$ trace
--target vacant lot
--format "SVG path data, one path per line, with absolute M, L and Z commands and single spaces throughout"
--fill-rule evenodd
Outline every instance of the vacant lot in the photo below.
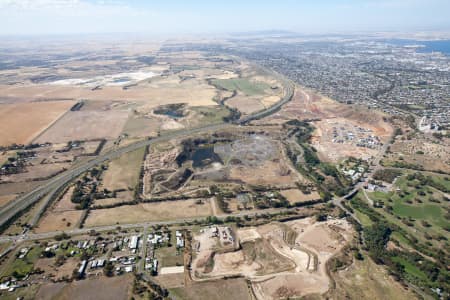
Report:
M 219 300 L 252 299 L 250 292 L 244 279 L 228 279 L 226 280 L 219 280 L 208 282 L 201 283 L 197 283 L 190 285 L 186 288 L 179 288 L 171 289 L 170 292 L 180 299 L 187 299 L 210 300 Z
M 114 277 L 110 278 L 104 277 L 97 279 L 92 279 L 77 281 L 75 281 L 69 284 L 67 283 L 46 284 L 40 287 L 35 299 L 59 299 L 84 300 L 88 299 L 97 300 L 106 299 L 104 300 L 116 299 L 120 300 L 121 299 L 125 300 L 129 298 L 131 292 L 132 278 L 131 274 L 126 276 Z
M 301 191 L 297 189 L 291 189 L 287 190 L 284 190 L 280 192 L 282 196 L 284 196 L 289 202 L 291 204 L 299 203 L 308 201 L 317 200 L 321 199 L 320 195 L 316 192 L 312 192 L 308 194 L 306 194 Z
M 143 137 L 156 136 L 161 125 L 161 120 L 157 118 L 153 117 L 143 117 L 135 115 L 129 118 L 126 123 L 123 130 L 123 134 L 126 134 L 131 137 Z
M 9 195 L 1 195 L 0 198 L 0 207 L 5 205 L 17 197 L 16 196 L 15 194 L 11 194 Z
M 50 101 L 46 102 L 21 103 L 15 104 L 4 104 L 0 105 L 0 146 L 7 146 L 14 143 L 21 144 L 26 144 L 30 142 L 44 130 L 59 118 L 75 104 L 75 101 Z
M 196 204 L 196 199 L 189 200 L 151 203 L 147 203 L 136 205 L 130 205 L 107 209 L 99 209 L 91 211 L 86 221 L 85 226 L 90 227 L 107 225 L 133 223 L 151 221 L 158 221 L 197 217 L 205 217 L 212 214 L 211 206 L 209 201 L 206 201 L 202 204 Z
M 417 298 L 414 294 L 404 289 L 401 285 L 388 275 L 387 271 L 382 266 L 376 265 L 368 256 L 363 261 L 355 260 L 353 264 L 348 268 L 347 268 L 332 275 L 336 283 L 336 288 L 327 293 L 330 298 L 339 299 L 347 298 L 350 294 L 353 299 L 413 299 Z
M 255 167 L 239 166 L 233 166 L 230 171 L 230 178 L 236 180 L 240 180 L 246 183 L 258 185 L 258 184 L 279 185 L 292 185 L 299 179 L 298 175 L 293 173 L 284 162 L 277 161 L 271 160 L 273 161 L 267 161 L 260 165 Z
M 26 172 L 4 176 L 3 176 L 2 180 L 9 182 L 20 182 L 40 180 L 44 180 L 54 176 L 70 167 L 70 163 L 54 163 L 50 164 L 38 164 L 26 167 Z
M 261 102 L 259 97 L 250 97 L 241 95 L 237 95 L 239 96 L 234 97 L 227 101 L 226 100 L 226 105 L 235 108 L 244 114 L 249 114 L 263 110 L 265 107 Z
M 120 189 L 131 190 L 135 188 L 139 180 L 140 168 L 143 162 L 145 148 L 142 148 L 135 151 L 123 154 L 120 158 L 114 160 L 109 164 L 108 169 L 104 172 L 103 176 L 102 187 L 112 191 Z
M 40 221 L 37 228 L 33 229 L 37 233 L 68 230 L 76 228 L 77 225 L 83 213 L 83 210 L 72 210 L 70 211 L 53 211 L 46 213 Z
M 68 113 L 39 137 L 36 142 L 41 143 L 49 142 L 54 143 L 59 143 L 78 140 L 87 140 L 104 138 L 111 139 L 117 138 L 120 134 L 128 117 L 128 111 L 110 111 L 77 111 Z

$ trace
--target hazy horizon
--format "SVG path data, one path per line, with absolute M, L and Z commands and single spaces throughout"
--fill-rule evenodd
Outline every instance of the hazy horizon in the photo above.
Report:
M 78 34 L 131 33 L 156 35 L 193 34 L 215 34 L 272 30 L 284 30 L 310 34 L 388 31 L 450 31 L 450 19 L 447 14 L 450 9 L 450 2 L 442 0 L 380 0 L 341 0 L 337 1 L 325 0 L 316 2 L 287 0 L 274 2 L 253 0 L 242 2 L 231 0 L 224 3 L 214 3 L 199 0 L 189 1 L 169 0 L 162 3 L 134 0 L 123 1 L 71 0 L 0 0 L 0 35 L 55 35 Z

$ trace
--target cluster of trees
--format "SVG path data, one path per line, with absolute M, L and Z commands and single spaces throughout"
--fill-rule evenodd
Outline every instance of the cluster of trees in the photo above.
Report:
M 396 178 L 401 175 L 401 171 L 393 169 L 380 169 L 382 170 L 377 170 L 373 176 L 373 179 L 387 182 L 392 183 L 395 179 Z
M 388 268 L 391 274 L 396 277 L 412 283 L 421 287 L 429 288 L 434 287 L 440 287 L 441 289 L 450 290 L 450 274 L 447 270 L 449 256 L 444 250 L 435 248 L 431 243 L 427 244 L 420 243 L 418 239 L 393 223 L 389 223 L 386 218 L 371 208 L 363 201 L 356 197 L 350 200 L 352 207 L 366 214 L 375 225 L 362 229 L 365 239 L 366 247 L 371 257 L 375 262 L 385 264 Z M 403 238 L 419 252 L 414 252 L 398 250 L 387 250 L 386 245 L 394 231 L 404 237 Z M 422 278 L 410 270 L 415 268 L 421 273 L 426 274 Z M 434 259 L 433 261 L 424 257 L 419 253 L 422 253 Z M 406 265 L 412 266 L 407 270 Z M 357 227 L 361 230 L 361 226 Z M 394 243 L 398 243 L 395 239 Z
M 407 177 L 408 181 L 418 180 L 420 185 L 423 186 L 430 186 L 435 188 L 443 192 L 448 193 L 450 192 L 450 189 L 448 188 L 443 184 L 439 182 L 434 180 L 431 176 L 425 176 L 423 173 L 417 172 L 416 173 L 410 174 Z M 449 177 L 446 177 L 445 180 L 449 181 Z

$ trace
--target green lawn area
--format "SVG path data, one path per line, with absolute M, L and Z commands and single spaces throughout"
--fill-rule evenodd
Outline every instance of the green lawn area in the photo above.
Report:
M 416 277 L 422 280 L 427 281 L 428 281 L 427 275 L 418 268 L 411 263 L 405 259 L 397 256 L 398 257 L 393 257 L 392 260 L 401 264 L 404 268 L 407 273 Z
M 433 188 L 429 186 L 419 186 L 419 180 L 408 180 L 406 176 L 402 176 L 395 182 L 395 188 L 399 188 L 401 190 L 387 193 L 381 192 L 377 192 L 367 193 L 372 200 L 383 202 L 385 206 L 392 206 L 392 212 L 396 215 L 401 217 L 412 218 L 418 220 L 425 220 L 431 224 L 441 228 L 445 228 L 450 226 L 450 224 L 445 218 L 445 207 L 447 204 L 443 199 L 442 194 L 438 192 Z M 444 177 L 433 176 L 433 180 L 439 180 L 445 182 Z M 436 199 L 440 201 L 440 203 L 436 203 L 429 200 Z M 389 201 L 390 198 L 392 202 Z
M 368 227 L 372 225 L 373 223 L 367 215 L 357 210 L 355 210 L 355 213 L 358 218 L 361 222 L 364 227 Z
M 231 91 L 240 91 L 249 96 L 258 95 L 263 94 L 265 90 L 269 89 L 270 87 L 269 85 L 263 82 L 253 82 L 248 79 L 242 78 L 238 78 L 236 79 L 212 80 L 212 84 L 220 88 Z
M 7 276 L 11 276 L 16 271 L 19 275 L 24 276 L 30 272 L 33 268 L 34 264 L 40 256 L 42 252 L 42 248 L 38 246 L 33 246 L 31 250 L 28 253 L 23 259 L 15 258 L 14 259 L 11 264 L 10 264 L 4 269 L 2 273 L 2 277 Z

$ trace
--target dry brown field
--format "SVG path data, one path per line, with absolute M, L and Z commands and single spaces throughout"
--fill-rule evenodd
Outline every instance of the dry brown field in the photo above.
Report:
M 170 274 L 158 275 L 158 276 L 154 278 L 157 283 L 164 287 L 169 289 L 174 288 L 180 288 L 185 286 L 185 274 L 183 273 L 176 273 L 174 274 Z
M 281 124 L 291 119 L 308 120 L 321 119 L 313 124 L 316 128 L 313 134 L 313 145 L 318 151 L 319 157 L 324 160 L 336 162 L 345 157 L 352 156 L 359 158 L 372 156 L 377 151 L 366 148 L 358 147 L 355 145 L 333 143 L 329 133 L 333 129 L 329 122 L 341 122 L 341 124 L 349 124 L 372 130 L 374 135 L 379 137 L 382 142 L 386 142 L 390 138 L 393 131 L 392 126 L 383 120 L 384 114 L 380 112 L 355 105 L 352 106 L 339 103 L 329 98 L 320 95 L 312 91 L 297 86 L 292 100 L 282 107 L 282 109 L 268 117 L 252 122 L 255 124 Z
M 188 286 L 189 287 L 171 289 L 170 291 L 180 299 L 187 299 L 210 300 L 233 300 L 240 299 L 244 300 L 248 299 L 249 300 L 253 298 L 245 280 L 240 278 L 238 279 L 217 280 L 213 281 L 200 283 L 195 283 Z
M 46 102 L 34 102 L 28 103 L 6 104 L 0 105 L 0 146 L 7 146 L 14 143 L 21 144 L 26 144 L 30 142 L 44 130 L 57 120 L 72 107 L 76 103 L 73 101 L 50 101 Z
M 61 211 L 72 210 L 76 209 L 76 204 L 74 204 L 71 200 L 72 195 L 75 187 L 71 185 L 63 195 L 60 200 L 59 200 L 54 204 L 53 209 L 55 211 Z
M 251 113 L 263 110 L 266 107 L 261 103 L 259 95 L 258 97 L 238 96 L 236 96 L 226 101 L 226 105 L 235 108 L 244 114 L 251 114 Z
M 61 172 L 70 167 L 70 163 L 53 163 L 51 164 L 38 164 L 31 166 L 27 166 L 26 171 L 27 172 L 14 174 L 2 177 L 2 180 L 9 182 L 21 182 L 34 180 L 41 179 L 45 179 L 53 176 Z
M 25 193 L 43 184 L 46 181 L 30 181 L 28 182 L 22 182 L 4 183 L 0 184 L 0 196 L 2 196 L 14 194 L 20 194 Z
M 66 230 L 75 229 L 80 220 L 81 216 L 82 216 L 83 212 L 82 210 L 70 210 L 68 211 L 51 211 L 46 213 L 40 220 L 38 226 L 33 230 L 37 233 L 49 232 L 54 231 L 62 231 Z
M 364 261 L 354 260 L 352 265 L 344 270 L 342 270 L 332 274 L 333 278 L 336 283 L 335 288 L 331 290 L 324 296 L 335 299 L 346 299 L 350 298 L 355 299 L 372 299 L 376 300 L 389 299 L 397 299 L 401 300 L 416 299 L 417 297 L 415 294 L 405 289 L 399 282 L 395 281 L 381 265 L 376 265 L 369 256 L 365 256 Z
M 51 283 L 42 285 L 37 294 L 35 299 L 50 300 L 58 299 L 63 300 L 112 300 L 110 299 L 124 300 L 129 299 L 131 293 L 132 279 L 132 275 L 126 275 L 122 276 L 118 276 L 109 278 L 103 276 L 99 278 L 76 281 L 69 283 Z
M 35 142 L 42 143 L 48 142 L 55 143 L 59 143 L 78 140 L 88 140 L 105 138 L 110 139 L 115 139 L 120 135 L 128 117 L 128 112 L 124 111 L 107 111 L 103 112 L 97 111 L 77 111 L 75 112 L 70 112 L 65 115 L 39 137 Z
M 79 261 L 75 258 L 68 258 L 62 266 L 55 266 L 56 258 L 55 257 L 51 258 L 42 258 L 38 259 L 34 266 L 35 269 L 40 269 L 44 271 L 46 275 L 52 277 L 56 280 L 61 279 L 64 277 L 71 278 L 73 274 L 73 270 L 77 268 Z
M 288 190 L 284 190 L 279 193 L 286 198 L 289 202 L 291 204 L 299 203 L 309 201 L 321 199 L 320 195 L 316 191 L 309 193 L 311 194 L 306 194 L 301 191 L 297 189 L 290 189 Z
M 213 237 L 210 228 L 203 228 L 194 237 L 193 249 L 195 249 L 191 275 L 194 281 L 202 281 L 208 279 L 220 279 L 226 276 L 241 275 L 249 279 L 257 299 L 274 299 L 300 297 L 311 294 L 322 294 L 328 291 L 330 282 L 326 268 L 326 262 L 353 239 L 353 231 L 350 223 L 345 220 L 331 220 L 324 222 L 316 222 L 312 217 L 283 223 L 271 223 L 257 227 L 238 229 L 236 235 L 241 246 L 239 249 L 231 247 L 221 248 L 217 238 Z M 219 233 L 223 230 L 219 226 Z
M 108 165 L 108 169 L 103 173 L 102 178 L 102 183 L 101 188 L 105 188 L 111 191 L 121 189 L 130 190 L 134 189 L 139 179 L 140 169 L 143 162 L 144 156 L 145 148 L 142 148 L 135 151 L 123 154 L 119 158 L 114 160 Z
M 425 170 L 434 171 L 442 171 L 450 173 L 450 139 L 443 138 L 439 143 L 420 134 L 409 140 L 398 137 L 390 149 L 392 153 L 388 154 L 388 160 L 400 160 L 406 163 L 423 166 Z
M 9 194 L 11 195 L 1 195 L 0 198 L 0 207 L 1 207 L 7 204 L 13 200 L 18 196 L 14 194 Z
M 132 137 L 147 137 L 152 136 L 150 137 L 156 136 L 161 125 L 161 120 L 157 118 L 149 117 L 130 116 L 125 125 L 123 129 L 123 134 L 126 134 Z
M 91 227 L 109 225 L 156 221 L 161 221 L 197 217 L 205 217 L 211 215 L 212 211 L 209 201 L 205 201 L 204 204 L 196 204 L 196 199 L 190 199 L 192 200 L 171 201 L 152 203 L 146 203 L 135 205 L 129 205 L 106 209 L 97 209 L 90 212 L 85 224 L 86 227 Z
M 233 166 L 230 171 L 230 178 L 236 180 L 240 180 L 246 183 L 258 185 L 258 184 L 281 185 L 291 185 L 298 181 L 298 177 L 297 174 L 293 174 L 287 166 L 283 162 L 275 161 L 266 161 L 258 166 L 253 167 L 239 166 Z

